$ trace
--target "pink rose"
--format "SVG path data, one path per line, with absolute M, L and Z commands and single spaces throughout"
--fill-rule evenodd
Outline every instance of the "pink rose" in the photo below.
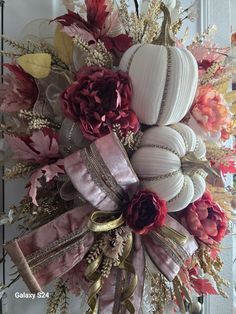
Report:
M 183 213 L 181 220 L 183 224 L 189 231 L 189 232 L 200 240 L 207 244 L 212 244 L 215 242 L 219 242 L 223 239 L 226 234 L 228 221 L 226 216 L 224 212 L 217 203 L 214 202 L 211 193 L 207 191 L 204 194 L 201 199 L 198 200 L 188 206 Z
M 114 72 L 109 69 L 98 67 L 83 67 L 77 74 L 77 80 L 68 87 L 63 93 L 61 97 L 62 101 L 62 106 L 65 116 L 74 121 L 78 121 L 85 137 L 91 140 L 101 137 L 111 132 L 114 124 L 120 124 L 124 135 L 129 131 L 136 133 L 139 128 L 139 122 L 135 113 L 130 108 L 132 92 L 130 79 L 127 74 L 121 71 Z

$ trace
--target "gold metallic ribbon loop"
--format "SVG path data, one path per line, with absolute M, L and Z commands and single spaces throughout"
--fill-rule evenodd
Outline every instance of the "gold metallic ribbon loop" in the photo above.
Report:
M 118 212 L 109 212 L 99 211 L 95 211 L 91 216 L 89 221 L 88 223 L 88 227 L 91 231 L 96 232 L 106 232 L 117 228 L 123 225 L 125 221 L 123 215 Z M 102 220 L 107 220 L 103 222 L 99 222 L 97 221 L 101 219 Z M 117 217 L 118 215 L 118 219 Z
M 85 271 L 85 275 L 88 280 L 92 280 L 93 278 L 93 276 L 99 267 L 102 261 L 102 257 L 100 254 L 97 259 L 95 259 L 92 263 L 91 262 L 88 266 Z
M 89 295 L 88 300 L 87 302 L 90 308 L 87 312 L 87 314 L 97 314 L 98 310 L 98 302 L 99 304 L 98 296 L 98 292 L 101 290 L 102 286 L 102 281 L 101 276 L 100 276 L 97 281 L 93 283 L 89 290 Z
M 100 274 L 95 280 L 89 290 L 88 296 L 89 294 L 88 300 L 87 302 L 90 308 L 87 312 L 87 314 L 97 314 L 98 308 L 99 299 L 98 298 L 98 293 L 102 288 L 102 278 Z M 89 264 L 85 271 L 85 275 L 88 280 L 94 280 L 96 272 L 98 269 L 102 261 L 102 255 L 99 255 L 93 262 Z

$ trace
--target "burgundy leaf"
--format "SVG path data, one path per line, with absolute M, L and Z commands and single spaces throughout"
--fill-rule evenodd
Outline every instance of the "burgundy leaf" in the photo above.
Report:
M 116 51 L 124 53 L 128 48 L 130 48 L 132 44 L 132 38 L 125 34 L 120 34 L 119 36 L 113 37 L 105 36 L 101 37 L 101 39 L 105 45 L 108 51 L 116 52 Z
M 87 9 L 87 21 L 96 28 L 102 30 L 103 27 L 105 23 L 106 19 L 109 14 L 110 13 L 106 11 L 107 7 L 106 2 L 105 0 L 85 0 L 85 2 Z
M 198 278 L 192 278 L 191 281 L 192 281 L 192 285 L 194 289 L 199 295 L 204 294 L 214 295 L 218 295 L 218 293 L 209 281 L 210 280 Z
M 35 85 L 35 81 L 33 77 L 29 74 L 24 71 L 19 65 L 14 64 L 10 64 L 6 63 L 8 64 L 4 64 L 4 68 L 5 66 L 10 72 L 14 74 L 16 79 L 22 81 L 32 81 Z
M 92 28 L 90 24 L 83 19 L 79 14 L 71 11 L 68 11 L 68 13 L 64 15 L 58 17 L 53 20 L 58 22 L 63 26 L 70 26 L 74 25 L 78 27 L 86 30 L 89 32 L 91 32 L 91 28 Z

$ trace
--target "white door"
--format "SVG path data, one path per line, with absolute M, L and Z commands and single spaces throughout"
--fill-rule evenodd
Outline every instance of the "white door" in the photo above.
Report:
M 20 30 L 29 22 L 34 19 L 41 18 L 49 18 L 64 12 L 64 8 L 60 5 L 61 0 L 6 0 L 4 8 L 4 20 L 0 21 L 3 24 L 5 36 L 16 38 L 20 35 Z M 218 25 L 218 32 L 216 38 L 219 44 L 227 46 L 230 44 L 230 0 L 199 0 L 199 8 L 200 18 L 198 22 L 188 25 L 190 28 L 191 38 L 196 32 L 204 31 L 208 25 L 214 24 Z M 46 301 L 38 299 L 33 300 L 27 299 L 19 299 L 15 298 L 15 292 L 19 292 L 28 291 L 23 282 L 19 281 L 10 288 L 7 294 L 7 305 L 4 299 L 5 304 L 2 309 L 2 313 L 16 314 L 41 314 L 46 313 Z M 7 182 L 4 186 L 0 182 L 0 206 L 5 208 L 7 212 L 10 206 L 16 204 L 23 195 L 25 183 L 22 179 L 12 182 Z M 227 300 L 217 297 L 208 298 L 205 302 L 205 314 L 229 314 L 233 313 L 233 285 L 228 291 L 230 298 Z M 223 276 L 231 282 L 233 277 L 232 268 L 232 259 L 233 261 L 232 249 L 233 245 L 232 236 L 228 236 L 223 245 L 225 249 L 222 254 L 225 264 Z M 1 266 L 0 281 L 4 276 L 7 283 L 11 280 L 10 273 L 14 273 L 15 269 L 11 269 L 12 263 L 7 259 L 5 265 L 5 269 Z M 13 238 L 16 234 L 15 225 L 0 232 L 0 244 L 3 242 Z M 72 304 L 70 313 L 83 313 L 76 299 Z M 191 0 L 183 0 L 182 2 L 184 7 L 191 3 Z M 232 0 L 235 4 L 236 0 Z

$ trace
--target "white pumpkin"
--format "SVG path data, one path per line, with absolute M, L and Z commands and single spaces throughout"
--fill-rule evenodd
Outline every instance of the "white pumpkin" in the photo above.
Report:
M 132 107 L 141 122 L 148 125 L 167 125 L 179 122 L 186 114 L 190 108 L 196 92 L 198 80 L 198 69 L 196 60 L 190 52 L 183 48 L 167 47 L 159 45 L 149 44 L 136 44 L 127 50 L 123 56 L 120 63 L 119 68 L 124 71 L 128 71 L 129 75 L 131 79 L 133 88 Z
M 163 12 L 164 16 L 159 37 L 151 44 L 137 44 L 128 49 L 121 58 L 119 68 L 124 71 L 128 72 L 132 82 L 133 88 L 132 107 L 141 122 L 148 125 L 167 125 L 179 122 L 187 113 L 193 101 L 196 92 L 198 80 L 198 68 L 197 63 L 191 52 L 183 48 L 172 47 L 175 43 L 169 32 L 171 27 L 171 17 L 168 7 L 173 1 L 169 0 L 165 3 L 161 1 L 160 8 Z
M 205 190 L 206 186 L 205 180 L 206 176 L 204 159 L 205 160 L 206 149 L 205 145 L 201 139 L 196 137 L 195 133 L 185 124 L 180 123 L 170 126 L 154 127 L 150 128 L 144 132 L 139 149 L 132 155 L 131 162 L 133 167 L 140 180 L 142 188 L 155 192 L 159 197 L 167 201 L 168 211 L 177 211 L 182 209 L 202 196 Z M 188 163 L 188 157 L 190 160 Z

